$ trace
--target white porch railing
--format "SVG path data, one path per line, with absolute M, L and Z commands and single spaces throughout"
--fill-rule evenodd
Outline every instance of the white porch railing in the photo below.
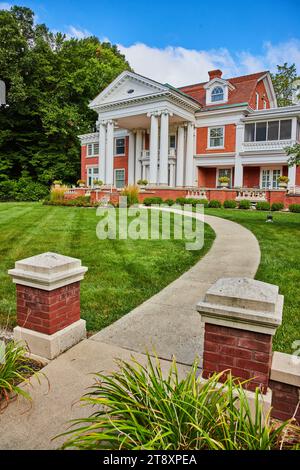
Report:
M 236 200 L 243 200 L 245 199 L 254 202 L 265 201 L 267 200 L 266 193 L 264 190 L 254 189 L 240 189 L 242 190 L 237 190 L 237 193 Z
M 208 199 L 206 190 L 196 189 L 189 189 L 187 193 L 186 198 L 204 199 Z
M 292 186 L 288 188 L 288 194 L 300 194 L 300 186 Z
M 294 145 L 297 141 L 290 139 L 286 140 L 274 141 L 266 141 L 244 142 L 243 145 L 243 150 L 244 152 L 255 151 L 278 151 L 282 150 L 286 147 Z
M 141 153 L 141 158 L 144 159 L 149 159 L 150 157 L 150 150 L 145 150 L 144 148 Z M 176 157 L 176 149 L 174 148 L 169 148 L 169 157 L 174 158 Z M 159 156 L 159 152 L 158 150 L 158 154 Z

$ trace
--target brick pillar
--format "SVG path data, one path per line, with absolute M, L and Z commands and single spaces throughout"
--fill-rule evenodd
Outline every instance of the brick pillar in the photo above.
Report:
M 242 380 L 253 379 L 248 383 L 243 387 L 253 392 L 258 385 L 263 393 L 267 392 L 271 370 L 272 356 L 272 338 L 281 322 L 283 302 L 283 297 L 278 294 L 278 287 L 251 279 L 243 278 L 230 278 L 226 279 L 220 279 L 207 291 L 204 301 L 198 302 L 197 309 L 200 313 L 204 328 L 203 378 L 207 378 L 215 372 L 220 372 L 230 369 L 233 375 Z
M 16 340 L 25 342 L 28 346 L 31 353 L 44 358 L 51 359 L 55 357 L 78 342 L 86 336 L 85 320 L 80 319 L 80 282 L 88 268 L 81 266 L 80 260 L 53 253 L 45 253 L 15 263 L 15 268 L 8 271 L 16 285 L 17 297 L 17 327 L 13 330 Z

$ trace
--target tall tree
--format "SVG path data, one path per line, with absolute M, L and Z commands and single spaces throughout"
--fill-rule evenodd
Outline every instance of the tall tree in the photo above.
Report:
M 97 37 L 89 37 L 81 40 L 73 39 L 67 40 L 62 33 L 54 34 L 44 25 L 34 23 L 34 13 L 29 8 L 13 6 L 10 11 L 0 11 L 0 79 L 4 80 L 7 86 L 7 101 L 10 107 L 0 111 L 0 179 L 17 178 L 21 176 L 29 176 L 41 182 L 48 183 L 55 179 L 62 179 L 67 182 L 72 182 L 78 178 L 80 169 L 80 146 L 77 135 L 92 131 L 96 116 L 88 107 L 88 103 L 112 81 L 119 73 L 130 68 L 124 56 L 118 51 L 117 47 L 105 42 L 101 43 Z
M 277 73 L 272 74 L 272 79 L 277 99 L 278 106 L 288 106 L 293 104 L 293 99 L 295 92 L 295 82 L 298 78 L 295 63 L 289 66 L 287 62 L 282 65 L 277 65 Z

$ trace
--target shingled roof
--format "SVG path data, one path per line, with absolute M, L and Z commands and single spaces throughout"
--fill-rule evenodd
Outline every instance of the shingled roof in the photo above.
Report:
M 264 71 L 262 72 L 226 79 L 225 80 L 231 84 L 235 89 L 229 90 L 228 101 L 225 105 L 233 105 L 241 103 L 248 103 L 250 102 L 258 82 L 261 79 L 269 72 Z M 180 87 L 179 90 L 195 99 L 204 108 L 212 108 L 221 105 L 217 103 L 213 105 L 206 105 L 206 90 L 204 87 L 208 82 L 203 82 L 197 84 Z

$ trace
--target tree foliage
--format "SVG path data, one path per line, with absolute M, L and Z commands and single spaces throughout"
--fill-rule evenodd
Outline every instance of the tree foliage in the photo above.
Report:
M 288 106 L 293 104 L 293 98 L 295 94 L 295 83 L 298 78 L 295 63 L 289 66 L 287 62 L 282 65 L 277 65 L 277 73 L 271 74 L 274 88 L 276 94 L 278 106 Z
M 45 24 L 35 24 L 33 11 L 28 8 L 14 6 L 8 11 L 0 11 L 0 78 L 6 82 L 8 108 L 0 110 L 0 180 L 17 179 L 21 177 L 30 177 L 34 180 L 47 184 L 55 179 L 62 179 L 66 182 L 76 181 L 80 173 L 80 146 L 77 134 L 93 131 L 96 115 L 88 106 L 89 101 L 99 93 L 121 72 L 130 68 L 124 56 L 118 51 L 117 47 L 107 42 L 101 42 L 95 36 L 82 39 L 67 39 L 64 34 L 51 32 Z
M 295 165 L 299 166 L 300 164 L 300 144 L 298 143 L 297 143 L 290 147 L 287 147 L 285 150 L 289 158 L 288 159 L 288 165 L 291 166 Z

